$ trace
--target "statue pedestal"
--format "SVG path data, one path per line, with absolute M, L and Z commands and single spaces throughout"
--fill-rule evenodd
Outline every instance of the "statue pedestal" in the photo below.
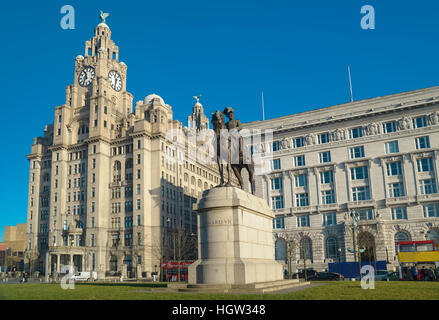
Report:
M 188 267 L 188 284 L 247 284 L 283 280 L 283 266 L 274 260 L 274 238 L 272 228 L 272 221 L 274 214 L 269 208 L 264 200 L 235 187 L 217 187 L 204 192 L 202 197 L 194 207 L 198 214 L 198 260 Z

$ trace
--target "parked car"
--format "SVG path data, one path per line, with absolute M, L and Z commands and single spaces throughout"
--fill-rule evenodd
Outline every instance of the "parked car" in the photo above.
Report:
M 389 281 L 398 281 L 400 280 L 399 276 L 399 272 L 390 272 L 389 271 L 388 276 Z
M 376 270 L 375 273 L 375 281 L 386 281 L 389 276 L 392 272 L 390 272 L 386 270 Z M 358 281 L 362 280 L 361 279 L 361 276 L 357 276 L 356 279 Z M 399 280 L 399 276 L 398 274 L 398 278 Z
M 75 274 L 70 278 L 77 281 L 92 281 L 97 280 L 97 273 L 95 272 L 80 272 Z
M 317 276 L 317 271 L 316 271 L 313 269 L 306 269 L 307 280 L 311 279 L 313 277 Z M 297 277 L 297 276 L 302 279 L 306 278 L 305 277 L 305 273 L 304 270 L 301 270 L 300 272 L 293 274 L 293 277 L 291 278 L 296 279 Z
M 310 277 L 309 281 L 310 280 L 316 281 L 335 280 L 344 280 L 344 276 L 338 273 L 332 272 L 319 272 L 314 276 Z

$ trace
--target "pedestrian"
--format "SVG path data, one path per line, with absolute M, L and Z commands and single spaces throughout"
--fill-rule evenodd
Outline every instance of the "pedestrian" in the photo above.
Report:
M 422 266 L 420 273 L 420 280 L 422 281 L 426 281 L 426 270 L 424 266 Z
M 430 267 L 429 271 L 428 269 L 430 281 L 436 281 L 436 277 L 435 273 L 433 269 L 433 267 Z
M 435 275 L 436 281 L 439 281 L 439 269 L 437 266 L 434 271 Z
M 414 281 L 418 280 L 418 277 L 419 273 L 417 269 L 417 265 L 415 264 L 414 264 L 411 269 L 412 278 Z

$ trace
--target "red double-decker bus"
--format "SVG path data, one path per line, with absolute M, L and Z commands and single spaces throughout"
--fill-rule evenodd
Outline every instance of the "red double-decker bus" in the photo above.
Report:
M 434 269 L 439 267 L 439 251 L 437 251 L 437 246 L 433 240 L 424 240 L 422 241 L 401 241 L 397 242 L 398 252 L 399 272 L 399 276 L 401 280 L 407 279 L 411 279 L 410 272 L 410 268 L 416 265 L 416 267 L 419 271 L 421 268 Z M 418 279 L 413 280 L 419 280 L 421 275 L 419 273 Z
M 177 282 L 183 281 L 183 282 L 188 280 L 188 266 L 194 262 L 192 261 L 163 261 L 162 266 L 165 281 Z M 180 269 L 179 267 L 180 264 Z

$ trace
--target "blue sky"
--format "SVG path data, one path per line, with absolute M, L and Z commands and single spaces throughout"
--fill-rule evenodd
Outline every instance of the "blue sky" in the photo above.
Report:
M 349 97 L 347 65 L 351 65 L 354 99 L 357 100 L 432 86 L 439 84 L 439 18 L 439 3 L 435 1 L 355 1 L 294 1 L 241 1 L 237 0 L 207 1 L 70 1 L 3 1 L 0 16 L 1 43 L 0 58 L 2 62 L 0 82 L 5 156 L 0 157 L 2 171 L 0 225 L 0 241 L 5 226 L 26 222 L 29 165 L 25 156 L 29 153 L 33 137 L 41 135 L 45 125 L 53 121 L 54 107 L 65 103 L 65 87 L 73 82 L 74 58 L 79 54 L 84 54 L 84 42 L 92 37 L 94 28 L 99 22 L 99 10 L 112 13 L 107 21 L 112 31 L 112 37 L 120 49 L 120 59 L 128 65 L 127 87 L 137 101 L 154 92 L 162 96 L 174 109 L 174 117 L 185 122 L 194 102 L 192 95 L 202 94 L 201 102 L 209 112 L 232 105 L 238 118 L 245 122 L 261 119 L 261 91 L 264 91 L 266 119 L 347 102 Z M 72 5 L 75 9 L 75 30 L 64 30 L 59 26 L 62 15 L 59 11 L 63 5 Z M 375 30 L 364 30 L 360 27 L 361 7 L 367 4 L 375 8 Z

